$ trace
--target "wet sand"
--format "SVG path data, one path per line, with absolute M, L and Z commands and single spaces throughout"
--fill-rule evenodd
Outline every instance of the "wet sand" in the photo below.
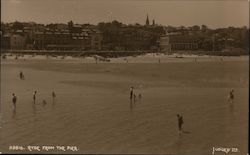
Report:
M 248 103 L 248 58 L 228 57 L 221 61 L 219 57 L 204 57 L 195 62 L 190 58 L 181 59 L 177 58 L 164 58 L 158 64 L 158 58 L 142 58 L 130 58 L 129 63 L 125 63 L 122 58 L 111 60 L 111 63 L 100 63 L 96 64 L 90 59 L 86 61 L 73 59 L 61 60 L 48 59 L 2 60 L 1 69 L 1 105 L 1 152 L 12 152 L 8 150 L 10 145 L 19 145 L 23 146 L 32 145 L 67 145 L 79 147 L 79 152 L 60 152 L 54 151 L 42 153 L 112 153 L 173 154 L 212 154 L 212 147 L 237 147 L 242 155 L 247 153 Z M 129 87 L 134 85 L 136 94 L 142 93 L 142 100 L 131 103 L 129 99 Z M 176 113 L 181 113 L 184 118 L 184 133 L 179 137 Z M 235 91 L 235 100 L 233 106 L 227 103 L 228 93 L 232 87 Z M 13 91 L 17 96 L 17 108 L 14 114 L 11 99 Z M 38 91 L 36 104 L 32 104 L 32 94 L 34 90 Z M 25 80 L 20 80 L 18 76 L 20 71 L 24 72 Z M 51 94 L 54 89 L 57 95 L 53 103 Z M 42 102 L 43 98 L 47 101 L 47 105 L 43 106 Z M 16 151 L 22 154 L 26 151 Z

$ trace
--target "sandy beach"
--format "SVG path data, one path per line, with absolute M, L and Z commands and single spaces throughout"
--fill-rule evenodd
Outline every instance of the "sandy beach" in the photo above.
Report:
M 53 57 L 37 56 L 33 57 L 27 55 L 16 60 L 11 56 L 7 56 L 7 59 L 1 59 L 1 93 L 0 152 L 9 153 L 34 153 L 27 150 L 21 151 L 10 151 L 8 146 L 15 145 L 25 146 L 32 145 L 40 146 L 47 145 L 55 146 L 59 145 L 70 146 L 77 146 L 78 152 L 52 150 L 39 153 L 70 153 L 141 154 L 190 154 L 195 155 L 212 154 L 213 147 L 237 148 L 242 155 L 247 153 L 248 133 L 248 110 L 249 60 L 248 56 L 235 57 L 187 56 L 179 59 L 174 56 L 149 55 L 136 57 L 118 58 L 111 58 L 109 62 L 100 62 L 96 64 L 93 58 Z M 142 94 L 142 99 L 132 103 L 129 99 L 129 90 L 130 86 L 135 86 L 135 94 Z M 179 137 L 176 114 L 183 114 L 184 122 L 183 128 L 184 133 Z M 227 99 L 230 89 L 235 89 L 235 99 L 233 104 L 228 104 Z M 14 113 L 11 93 L 17 94 L 17 107 Z M 37 90 L 37 102 L 33 105 L 32 98 L 32 93 Z M 25 80 L 19 80 L 19 71 L 24 72 Z M 53 103 L 51 95 L 52 91 L 56 91 L 56 98 Z M 46 100 L 47 104 L 43 105 L 41 100 Z M 221 151 L 215 154 L 223 154 Z M 235 154 L 231 152 L 227 154 Z

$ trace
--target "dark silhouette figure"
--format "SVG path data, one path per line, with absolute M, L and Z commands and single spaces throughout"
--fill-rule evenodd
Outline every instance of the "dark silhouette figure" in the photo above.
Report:
M 181 115 L 177 114 L 178 124 L 179 133 L 183 132 L 182 131 L 182 126 L 184 122 L 183 121 L 183 117 Z
M 229 103 L 233 103 L 234 99 L 234 90 L 232 88 L 229 93 L 228 101 Z
M 13 95 L 12 100 L 14 108 L 14 112 L 16 108 L 16 104 L 17 98 L 13 92 L 12 97 Z
M 54 103 L 56 95 L 54 91 L 52 91 L 52 99 L 53 103 Z
M 134 99 L 133 98 L 133 93 L 134 95 L 133 90 L 134 88 L 132 86 L 130 89 L 130 100 Z
M 44 98 L 42 104 L 43 102 L 43 106 L 45 106 L 47 103 L 45 99 Z
M 19 73 L 20 79 L 24 80 L 24 75 L 22 71 Z
M 56 95 L 54 91 L 52 91 L 52 95 L 53 99 L 57 96 Z
M 22 74 L 23 76 L 22 70 L 19 74 L 20 79 L 22 79 Z
M 33 102 L 35 105 L 36 99 L 36 97 L 37 91 L 34 91 L 33 96 Z

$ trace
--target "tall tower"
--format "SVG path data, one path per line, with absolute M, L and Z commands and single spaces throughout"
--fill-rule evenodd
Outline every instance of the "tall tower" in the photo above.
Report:
M 72 30 L 73 25 L 74 25 L 73 21 L 69 21 L 68 24 L 68 29 L 71 30 Z
M 153 18 L 152 25 L 155 26 L 155 20 Z
M 148 13 L 147 15 L 146 22 L 146 26 L 149 26 L 150 23 L 149 22 Z

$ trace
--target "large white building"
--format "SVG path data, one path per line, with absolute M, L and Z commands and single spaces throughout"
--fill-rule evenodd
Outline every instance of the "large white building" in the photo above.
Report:
M 161 53 L 162 52 L 171 52 L 171 46 L 169 40 L 170 40 L 168 35 L 162 35 L 161 37 L 160 35 L 159 45 Z

